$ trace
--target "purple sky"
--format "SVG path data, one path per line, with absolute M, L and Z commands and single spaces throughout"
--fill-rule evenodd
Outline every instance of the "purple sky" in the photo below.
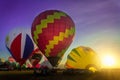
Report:
M 35 17 L 36 16 L 43 11 L 47 10 L 54 9 L 60 10 L 65 12 L 74 20 L 76 27 L 76 34 L 75 38 L 68 51 L 68 52 L 73 48 L 79 46 L 86 46 L 90 47 L 95 50 L 98 54 L 103 54 L 109 52 L 115 52 L 113 53 L 120 56 L 120 13 L 120 0 L 0 0 L 0 57 L 5 57 L 6 55 L 10 55 L 5 46 L 5 38 L 6 36 L 12 29 L 21 27 L 24 28 L 29 28 L 30 30 L 32 22 Z

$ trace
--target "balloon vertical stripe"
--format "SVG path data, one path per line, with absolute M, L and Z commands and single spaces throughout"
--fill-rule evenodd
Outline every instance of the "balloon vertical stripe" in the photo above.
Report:
M 73 58 L 69 55 L 68 54 L 68 59 L 74 62 L 77 62 L 73 59 L 75 58 Z
M 72 50 L 72 51 L 77 54 L 77 55 L 81 57 L 81 56 L 77 50 L 75 49 Z
M 25 46 L 24 50 L 23 54 L 24 52 L 23 58 L 27 58 L 26 59 L 28 58 L 30 54 L 24 54 L 27 53 L 31 53 L 33 51 L 34 47 L 33 46 L 35 45 L 29 43 L 32 43 L 32 41 L 30 37 L 26 34 Z M 33 47 L 28 47 L 31 46 Z
M 10 52 L 11 50 L 12 55 L 15 55 L 13 57 L 16 59 L 20 59 L 21 57 L 21 34 L 19 34 L 12 42 L 10 48 Z

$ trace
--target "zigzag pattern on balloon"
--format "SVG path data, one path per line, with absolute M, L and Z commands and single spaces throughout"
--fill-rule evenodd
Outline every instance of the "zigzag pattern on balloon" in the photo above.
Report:
M 58 56 L 61 56 L 59 57 L 63 56 L 64 52 L 69 48 L 67 47 L 65 48 L 60 52 L 59 51 Z
M 54 23 L 54 19 L 60 19 L 61 16 L 66 16 L 66 14 L 57 12 L 56 11 L 53 15 L 49 15 L 48 14 L 47 19 L 41 20 L 41 24 L 40 24 L 36 26 L 36 30 L 34 32 L 34 40 L 36 44 L 38 44 L 37 40 L 38 38 L 38 34 L 41 34 L 42 33 L 42 29 L 45 28 L 47 28 L 47 24 L 50 23 Z
M 54 45 L 58 45 L 59 43 L 59 41 L 63 41 L 65 39 L 63 38 L 68 38 L 69 36 L 74 34 L 75 30 L 75 28 L 73 27 L 69 28 L 71 29 L 66 29 L 66 31 L 65 32 L 61 32 L 60 31 L 59 36 L 54 36 L 53 40 L 50 40 L 48 45 L 46 45 L 46 47 L 45 52 L 47 57 L 48 57 L 50 52 L 52 51 L 50 50 L 54 48 Z

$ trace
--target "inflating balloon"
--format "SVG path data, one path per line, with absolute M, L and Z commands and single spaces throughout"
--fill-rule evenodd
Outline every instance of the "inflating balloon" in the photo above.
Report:
M 45 11 L 41 13 L 37 16 L 36 17 L 33 22 L 32 25 L 31 31 L 32 35 L 32 37 L 34 41 L 38 46 L 42 53 L 45 54 L 45 55 L 53 66 L 57 65 L 57 63 L 59 59 L 65 52 L 70 45 L 73 40 L 73 39 L 75 32 L 75 25 L 72 19 L 65 13 L 61 11 L 55 10 L 48 10 L 46 11 Z
M 100 61 L 98 56 L 97 53 L 90 48 L 88 47 L 81 46 L 73 49 L 72 50 L 69 54 L 68 53 L 66 64 L 66 68 L 81 69 L 88 69 L 92 67 L 96 68 L 94 69 L 99 69 L 100 67 Z
M 37 48 L 32 52 L 32 53 L 29 59 L 30 62 L 33 66 L 34 67 L 39 63 L 42 58 L 42 54 L 40 50 Z
M 19 29 L 20 30 L 15 29 L 17 30 L 13 30 L 11 33 L 10 32 L 8 36 L 7 34 L 6 41 L 6 46 L 9 51 L 15 60 L 21 65 L 23 65 L 28 58 L 32 52 L 34 48 L 33 42 L 29 35 L 26 33 L 25 32 L 27 31 L 20 29 L 22 30 Z

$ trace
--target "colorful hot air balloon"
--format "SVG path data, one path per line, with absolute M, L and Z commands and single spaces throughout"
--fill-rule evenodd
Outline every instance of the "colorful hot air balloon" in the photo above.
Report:
M 32 67 L 36 67 L 36 66 L 40 61 L 41 60 L 43 55 L 39 49 L 40 48 L 36 48 L 32 53 L 29 59 L 30 63 L 34 66 Z
M 45 54 L 45 55 L 53 66 L 56 66 L 58 61 L 60 58 L 65 52 L 70 45 L 73 40 L 73 39 L 75 32 L 75 25 L 72 19 L 65 13 L 61 11 L 55 10 L 49 10 L 45 11 L 41 13 L 37 16 L 36 17 L 33 22 L 32 25 L 31 31 L 32 37 L 34 41 L 38 46 L 42 53 Z
M 68 53 L 66 64 L 66 68 L 81 69 L 93 69 L 93 67 L 95 71 L 96 70 L 100 68 L 100 61 L 98 56 L 97 53 L 90 48 L 88 47 L 81 46 L 73 49 L 72 50 L 69 54 Z
M 8 61 L 11 63 L 15 62 L 15 60 L 11 55 L 9 58 L 8 56 Z
M 9 35 L 7 35 L 6 40 L 6 46 L 9 51 L 13 57 L 16 61 L 17 62 L 21 65 L 24 64 L 24 63 L 32 52 L 34 48 L 33 42 L 29 35 L 26 33 L 25 34 L 26 31 L 21 29 L 20 31 L 20 29 L 18 30 L 17 29 L 13 30 L 10 34 L 9 32 Z

